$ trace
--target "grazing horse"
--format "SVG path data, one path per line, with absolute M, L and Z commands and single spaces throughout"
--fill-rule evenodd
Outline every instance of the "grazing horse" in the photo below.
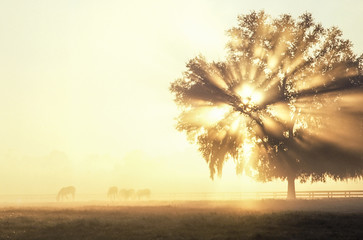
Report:
M 121 189 L 119 193 L 121 199 L 126 200 L 130 200 L 134 198 L 135 194 L 135 190 L 133 189 Z
M 69 187 L 65 187 L 61 188 L 59 192 L 58 193 L 57 198 L 56 196 L 57 201 L 63 201 L 65 199 L 67 200 L 69 195 L 70 197 L 71 195 L 73 201 L 75 197 L 75 187 L 73 186 L 67 186 Z
M 140 189 L 142 190 L 138 190 L 136 194 L 138 199 L 139 200 L 146 199 L 150 199 L 151 191 L 148 189 Z
M 108 198 L 112 201 L 112 200 L 116 200 L 118 195 L 118 188 L 115 186 L 111 186 L 113 187 L 110 187 L 107 194 Z

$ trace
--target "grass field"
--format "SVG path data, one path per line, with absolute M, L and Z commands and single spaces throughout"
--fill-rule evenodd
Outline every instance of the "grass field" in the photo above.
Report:
M 325 200 L 299 200 L 295 201 L 275 200 L 269 200 L 225 202 L 150 202 L 136 203 L 129 205 L 98 203 L 35 204 L 31 205 L 8 204 L 0 206 L 0 239 L 68 239 L 156 239 L 245 239 L 363 239 L 363 200 L 359 199 L 327 199 Z

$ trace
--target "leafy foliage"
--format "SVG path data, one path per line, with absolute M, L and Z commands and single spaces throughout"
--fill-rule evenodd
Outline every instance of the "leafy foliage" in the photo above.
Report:
M 342 32 L 336 27 L 326 29 L 314 22 L 310 13 L 303 14 L 296 20 L 289 15 L 283 15 L 278 18 L 272 18 L 263 11 L 238 16 L 238 25 L 228 31 L 230 39 L 227 45 L 228 53 L 225 61 L 217 62 L 209 62 L 202 56 L 197 56 L 188 62 L 183 77 L 173 82 L 170 88 L 181 111 L 178 120 L 177 129 L 186 133 L 190 141 L 197 144 L 202 155 L 209 165 L 211 178 L 217 173 L 221 176 L 224 163 L 231 158 L 235 161 L 237 174 L 244 171 L 262 181 L 268 181 L 274 178 L 286 179 L 288 177 L 298 178 L 303 182 L 309 179 L 313 181 L 324 181 L 327 176 L 337 179 L 361 177 L 363 168 L 362 150 L 363 142 L 363 100 L 362 57 L 357 57 L 352 51 L 352 43 L 342 38 Z

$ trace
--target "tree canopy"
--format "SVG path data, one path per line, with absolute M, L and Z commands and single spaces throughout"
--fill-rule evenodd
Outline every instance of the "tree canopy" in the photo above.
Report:
M 209 62 L 202 56 L 197 56 L 189 61 L 182 76 L 171 84 L 170 89 L 180 110 L 176 128 L 186 133 L 189 140 L 199 146 L 199 150 L 209 166 L 211 179 L 217 174 L 221 176 L 224 163 L 228 160 L 235 161 L 237 173 L 245 172 L 261 181 L 268 181 L 276 178 L 285 179 L 290 177 L 302 181 L 325 181 L 327 176 L 337 180 L 352 178 L 360 178 L 363 174 L 363 101 L 362 58 L 352 52 L 352 43 L 342 37 L 342 32 L 336 27 L 326 28 L 314 21 L 311 14 L 306 13 L 295 19 L 287 14 L 274 18 L 261 11 L 238 16 L 238 25 L 227 31 L 229 37 L 226 60 Z

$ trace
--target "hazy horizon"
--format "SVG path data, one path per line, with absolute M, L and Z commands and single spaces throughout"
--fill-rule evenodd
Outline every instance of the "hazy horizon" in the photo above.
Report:
M 281 1 L 197 1 L 152 1 L 127 2 L 123 1 L 17 1 L 0 1 L 0 33 L 2 37 L 0 47 L 0 83 L 0 194 L 54 194 L 63 186 L 74 185 L 79 193 L 106 193 L 108 188 L 114 185 L 120 188 L 148 188 L 156 192 L 192 192 L 285 191 L 288 183 L 281 181 L 258 183 L 245 176 L 236 176 L 233 163 L 229 161 L 223 171 L 222 177 L 211 181 L 208 167 L 195 146 L 190 144 L 182 133 L 175 129 L 177 109 L 168 88 L 171 82 L 180 77 L 187 61 L 200 53 L 213 61 L 225 57 L 226 31 L 237 24 L 237 15 L 263 9 L 272 16 L 288 13 L 295 17 L 310 11 L 315 19 L 325 27 L 338 26 L 343 32 L 343 37 L 352 41 L 355 54 L 363 54 L 363 32 L 359 31 L 359 26 L 363 19 L 361 12 L 363 1 L 307 1 L 301 2 Z M 344 182 L 310 183 L 301 184 L 296 180 L 296 190 L 346 190 L 363 189 L 363 180 L 349 180 Z

